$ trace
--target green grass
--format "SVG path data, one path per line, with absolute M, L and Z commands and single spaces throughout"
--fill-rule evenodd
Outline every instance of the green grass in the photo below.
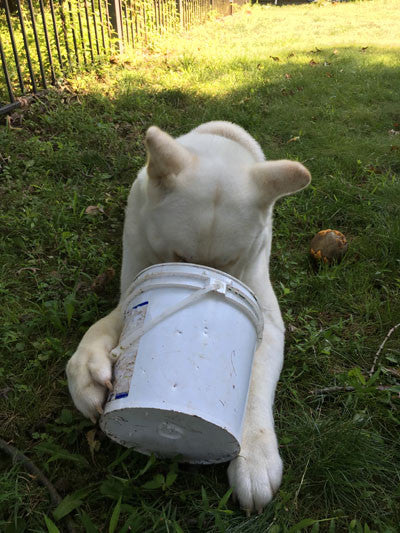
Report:
M 0 455 L 0 531 L 13 532 L 52 530 L 49 519 L 62 530 L 64 512 L 72 517 L 81 531 L 145 531 L 170 532 L 221 531 L 234 532 L 357 531 L 396 532 L 400 523 L 399 486 L 399 328 L 387 341 L 377 363 L 378 374 L 368 379 L 374 358 L 389 329 L 400 322 L 400 138 L 400 48 L 394 37 L 400 33 L 397 0 L 375 0 L 367 2 L 254 8 L 158 43 L 152 51 L 124 58 L 124 65 L 104 67 L 69 80 L 64 89 L 47 95 L 0 127 L 1 261 L 1 436 L 26 453 L 46 474 L 66 500 L 54 515 L 50 509 L 47 491 L 19 467 Z M 285 468 L 281 490 L 262 515 L 246 518 L 229 498 L 225 466 L 201 467 L 149 460 L 108 440 L 72 407 L 63 368 L 85 330 L 114 306 L 118 298 L 123 210 L 130 184 L 144 161 L 143 135 L 152 123 L 177 136 L 202 122 L 214 119 L 237 121 L 261 143 L 268 158 L 291 158 L 304 162 L 313 174 L 313 185 L 299 195 L 280 201 L 275 212 L 275 232 L 271 262 L 272 276 L 287 327 L 286 359 L 277 392 L 276 422 Z M 340 265 L 315 269 L 308 258 L 309 241 L 318 230 L 330 227 L 342 231 L 349 239 L 349 251 Z M 113 267 L 117 274 L 95 291 L 92 286 L 95 278 Z M 330 386 L 352 386 L 354 390 L 321 395 L 312 391 Z M 85 214 L 87 206 L 100 206 L 96 214 Z

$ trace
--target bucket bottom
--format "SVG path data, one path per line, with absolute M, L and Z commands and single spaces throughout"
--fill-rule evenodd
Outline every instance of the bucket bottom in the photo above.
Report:
M 201 464 L 209 464 L 225 462 L 231 460 L 239 454 L 240 448 L 238 440 L 226 429 L 218 426 L 196 415 L 173 411 L 151 408 L 123 408 L 105 413 L 100 420 L 100 426 L 104 433 L 113 440 L 126 447 L 132 448 L 141 453 L 149 455 L 153 453 L 159 457 L 170 458 L 178 456 L 178 461 Z

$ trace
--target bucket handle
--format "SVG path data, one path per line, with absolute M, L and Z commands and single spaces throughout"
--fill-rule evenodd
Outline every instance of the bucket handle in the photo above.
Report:
M 185 298 L 159 315 L 155 317 L 148 323 L 136 329 L 129 334 L 126 339 L 110 352 L 116 360 L 121 354 L 125 350 L 156 325 L 178 311 L 201 299 L 208 293 L 213 291 L 222 294 L 226 294 L 227 284 L 219 280 L 213 280 L 209 279 L 209 284 L 203 288 L 197 290 L 189 296 Z

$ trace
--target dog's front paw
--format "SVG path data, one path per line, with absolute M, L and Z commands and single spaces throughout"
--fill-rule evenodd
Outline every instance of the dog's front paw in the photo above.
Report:
M 272 431 L 271 438 L 258 438 L 256 442 L 249 442 L 243 446 L 239 456 L 231 461 L 228 470 L 228 476 L 230 485 L 233 489 L 233 494 L 239 502 L 240 506 L 249 514 L 254 511 L 261 513 L 264 507 L 270 502 L 280 486 L 282 475 L 282 462 L 278 450 L 275 436 Z
M 112 390 L 112 369 L 113 357 L 109 351 L 104 349 L 91 350 L 86 348 L 79 347 L 69 361 L 66 368 L 69 390 L 75 405 L 84 416 L 91 419 L 95 423 L 97 418 L 103 411 L 102 407 L 106 399 L 107 390 Z

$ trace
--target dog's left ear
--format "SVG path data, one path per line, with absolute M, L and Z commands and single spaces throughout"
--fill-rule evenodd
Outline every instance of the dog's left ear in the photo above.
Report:
M 286 195 L 292 194 L 308 186 L 311 181 L 311 173 L 300 163 L 288 160 L 279 160 L 277 161 L 268 161 L 256 164 L 252 167 L 250 174 L 256 185 L 259 193 L 260 203 L 265 204 L 273 202 L 279 198 Z
M 183 169 L 191 164 L 193 157 L 191 153 L 168 134 L 155 126 L 152 126 L 147 130 L 145 142 L 147 148 L 148 156 L 147 171 L 150 179 L 160 185 L 172 184 L 173 180 Z

